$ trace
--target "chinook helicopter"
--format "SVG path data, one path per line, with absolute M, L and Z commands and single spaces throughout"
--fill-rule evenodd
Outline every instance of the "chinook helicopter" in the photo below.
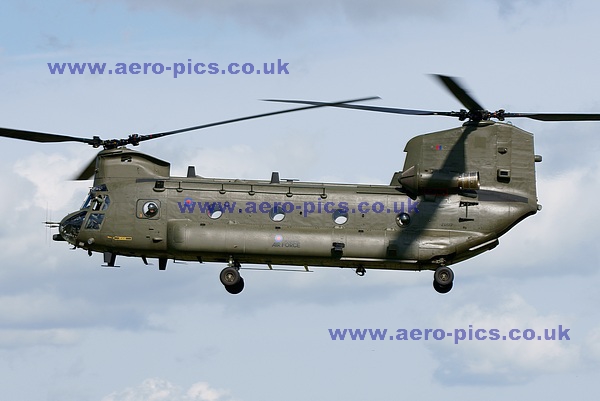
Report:
M 490 112 L 473 99 L 454 78 L 436 75 L 437 79 L 461 102 L 465 109 L 447 112 L 380 107 L 355 104 L 375 97 L 335 102 L 266 99 L 270 101 L 304 104 L 300 107 L 147 135 L 134 134 L 125 139 L 82 138 L 56 134 L 0 128 L 0 136 L 36 142 L 79 142 L 103 149 L 76 179 L 95 179 L 82 208 L 63 218 L 53 239 L 87 251 L 90 256 L 95 252 L 103 253 L 106 266 L 115 266 L 117 256 L 140 257 L 146 265 L 149 257 L 159 259 L 159 270 L 165 270 L 169 259 L 184 261 L 217 262 L 227 264 L 220 274 L 220 281 L 229 293 L 238 294 L 244 289 L 244 281 L 240 273 L 241 264 L 286 265 L 305 267 L 320 266 L 352 268 L 361 277 L 368 269 L 433 270 L 433 287 L 440 293 L 446 293 L 453 288 L 454 273 L 449 266 L 496 248 L 500 237 L 521 221 L 541 210 L 536 193 L 535 163 L 543 159 L 534 153 L 533 135 L 503 121 L 507 118 L 528 118 L 543 121 L 583 121 L 600 120 L 600 114 L 526 113 Z M 128 148 L 148 140 L 240 121 L 323 107 L 332 107 L 408 115 L 454 117 L 464 122 L 460 127 L 413 137 L 407 144 L 403 170 L 394 173 L 389 185 L 365 185 L 305 182 L 281 179 L 275 171 L 268 180 L 206 178 L 197 175 L 192 165 L 184 178 L 170 176 L 170 163 Z

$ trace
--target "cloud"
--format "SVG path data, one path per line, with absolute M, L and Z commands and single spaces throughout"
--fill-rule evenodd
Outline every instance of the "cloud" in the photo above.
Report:
M 25 329 L 18 330 L 10 329 L 0 329 L 0 348 L 14 348 L 48 346 L 71 346 L 79 343 L 82 335 L 74 330 L 64 329 L 35 329 L 37 330 Z
M 451 16 L 461 18 L 465 17 L 464 10 L 479 10 L 480 14 L 490 15 L 494 10 L 500 18 L 521 18 L 524 9 L 540 8 L 545 2 L 560 6 L 560 2 L 553 0 L 488 0 L 484 2 L 468 0 L 449 2 L 438 0 L 413 1 L 409 0 L 376 0 L 367 2 L 360 0 L 308 0 L 301 2 L 290 0 L 261 0 L 250 3 L 243 0 L 232 0 L 224 2 L 218 2 L 207 0 L 175 0 L 167 2 L 156 0 L 112 0 L 124 4 L 133 12 L 165 9 L 184 17 L 197 19 L 202 18 L 215 18 L 236 23 L 264 33 L 280 35 L 298 28 L 303 28 L 324 22 L 331 29 L 346 24 L 362 27 L 393 21 L 397 23 L 413 23 L 416 17 L 420 20 L 440 20 Z M 87 0 L 95 3 L 97 8 L 103 4 L 97 0 Z
M 463 329 L 467 331 L 481 329 L 498 329 L 502 335 L 507 335 L 513 329 L 518 329 L 522 332 L 527 329 L 534 329 L 536 337 L 541 334 L 542 339 L 524 340 L 479 340 L 462 341 L 457 344 L 451 339 L 427 344 L 440 365 L 435 372 L 435 378 L 446 385 L 511 385 L 530 382 L 539 375 L 568 372 L 578 368 L 583 361 L 580 344 L 565 339 L 558 341 L 558 329 L 561 324 L 564 329 L 569 328 L 570 320 L 564 316 L 550 315 L 541 315 L 518 294 L 511 294 L 494 306 L 484 306 L 479 303 L 469 303 L 455 310 L 445 310 L 446 314 L 437 316 L 437 324 L 446 330 Z M 542 340 L 547 329 L 550 336 L 554 328 L 557 340 Z M 569 338 L 574 335 L 571 331 Z
M 186 394 L 187 399 L 191 400 L 204 401 L 218 401 L 224 399 L 223 397 L 227 396 L 229 393 L 228 391 L 211 388 L 209 384 L 205 382 L 200 382 L 193 385 L 189 389 Z
M 417 2 L 409 0 L 396 1 L 386 0 L 379 0 L 368 2 L 357 0 L 344 1 L 340 0 L 309 0 L 301 2 L 290 0 L 262 0 L 249 3 L 243 0 L 233 0 L 225 2 L 218 2 L 207 0 L 178 0 L 167 2 L 155 0 L 146 1 L 140 0 L 114 0 L 124 3 L 133 11 L 165 8 L 183 16 L 196 18 L 209 16 L 237 22 L 246 26 L 251 26 L 261 31 L 282 33 L 288 31 L 293 27 L 308 25 L 318 20 L 358 23 L 371 23 L 399 18 L 407 20 L 415 16 L 427 17 L 438 16 L 452 10 L 449 3 L 437 0 L 425 0 Z
M 87 315 L 85 302 L 70 300 L 68 309 L 59 296 L 45 292 L 37 291 L 32 293 L 23 293 L 16 295 L 0 297 L 0 320 L 2 323 L 0 327 L 30 327 L 34 326 L 37 328 L 43 327 L 49 324 L 54 325 L 60 322 L 71 322 Z
M 521 11 L 525 8 L 533 6 L 537 6 L 543 3 L 551 3 L 556 6 L 561 6 L 561 2 L 554 0 L 494 0 L 495 3 L 497 3 L 498 9 L 499 14 L 503 16 L 512 16 Z
M 262 179 L 266 180 L 270 179 L 270 172 L 278 166 L 287 166 L 288 169 L 305 170 L 307 165 L 315 164 L 316 158 L 313 149 L 315 145 L 302 143 L 294 144 L 293 148 L 278 138 L 272 143 L 266 143 L 259 148 L 246 145 L 232 145 L 223 147 L 216 143 L 206 145 L 202 148 L 191 146 L 187 149 L 181 150 L 177 160 L 177 164 L 173 169 L 172 175 L 184 175 L 185 165 L 195 165 L 197 174 L 202 176 L 219 178 L 236 177 Z M 281 171 L 282 179 L 295 177 L 288 177 L 288 173 Z
M 77 175 L 86 164 L 87 160 L 84 160 L 80 155 L 76 156 L 53 153 L 45 153 L 37 152 L 29 156 L 16 162 L 14 166 L 14 172 L 20 176 L 25 178 L 35 185 L 36 192 L 33 199 L 23 200 L 22 207 L 27 207 L 31 205 L 52 210 L 57 210 L 73 204 L 72 199 L 74 194 L 82 192 L 82 188 L 86 188 L 86 183 L 68 181 L 73 177 Z
M 186 392 L 180 387 L 165 380 L 157 378 L 146 379 L 143 383 L 136 387 L 128 388 L 119 392 L 115 392 L 101 399 L 101 401 L 223 401 L 231 399 L 229 396 L 229 391 L 212 388 L 207 382 L 200 382 L 193 384 Z
M 584 344 L 584 354 L 587 360 L 599 366 L 600 366 L 600 326 L 591 330 L 586 337 Z
M 72 45 L 63 43 L 60 38 L 55 35 L 50 34 L 43 35 L 45 42 L 44 44 L 40 45 L 40 48 L 44 50 L 57 51 L 66 50 L 72 47 Z
M 600 179 L 597 174 L 600 164 L 595 157 L 593 147 L 579 150 L 579 157 L 573 152 L 573 157 L 578 157 L 584 162 L 578 163 L 571 163 L 569 167 L 554 173 L 546 171 L 546 165 L 537 168 L 538 199 L 543 208 L 540 212 L 521 223 L 500 239 L 501 246 L 492 251 L 494 258 L 486 262 L 505 273 L 509 271 L 513 274 L 539 277 L 542 272 L 544 276 L 552 275 L 594 274 L 598 267 L 593 263 L 577 263 L 577 270 L 564 267 L 576 264 L 576 260 L 584 255 L 588 258 L 593 258 L 592 252 L 596 238 L 597 228 L 600 224 L 600 215 L 594 212 L 594 206 L 588 201 L 600 198 Z M 553 160 L 544 160 L 548 165 L 557 163 Z

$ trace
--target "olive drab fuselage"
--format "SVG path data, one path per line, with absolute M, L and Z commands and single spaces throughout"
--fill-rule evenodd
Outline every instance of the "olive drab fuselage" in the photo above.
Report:
M 189 173 L 187 177 L 171 177 L 169 163 L 124 147 L 104 150 L 98 153 L 93 187 L 83 208 L 65 217 L 60 226 L 60 237 L 79 248 L 108 255 L 114 261 L 116 255 L 150 258 L 168 259 L 251 264 L 348 267 L 362 270 L 372 268 L 408 270 L 435 269 L 465 260 L 495 247 L 499 237 L 523 219 L 536 213 L 539 207 L 536 194 L 535 161 L 533 135 L 509 124 L 487 121 L 467 122 L 461 127 L 418 136 L 408 142 L 403 170 L 394 174 L 390 185 L 361 185 L 316 183 L 282 180 L 275 174 L 268 180 L 212 179 Z

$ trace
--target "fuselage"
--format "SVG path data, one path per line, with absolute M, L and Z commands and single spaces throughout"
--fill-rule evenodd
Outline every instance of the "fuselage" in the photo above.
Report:
M 533 135 L 507 124 L 479 122 L 453 129 L 414 137 L 406 146 L 407 155 L 403 171 L 394 174 L 390 185 L 359 185 L 303 182 L 279 179 L 275 173 L 270 180 L 249 180 L 205 178 L 191 174 L 187 177 L 171 177 L 169 163 L 126 148 L 101 151 L 98 155 L 94 185 L 89 200 L 81 210 L 66 217 L 61 224 L 62 237 L 76 246 L 91 251 L 150 258 L 267 264 L 272 265 L 325 266 L 411 270 L 433 269 L 467 259 L 497 246 L 499 237 L 520 221 L 538 210 L 536 193 L 533 142 Z

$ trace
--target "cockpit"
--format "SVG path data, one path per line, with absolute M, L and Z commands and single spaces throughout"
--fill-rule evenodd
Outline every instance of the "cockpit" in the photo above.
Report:
M 84 210 L 89 208 L 93 211 L 106 210 L 110 203 L 110 199 L 108 195 L 103 193 L 107 191 L 107 188 L 105 184 L 100 185 L 100 186 L 92 188 L 89 193 L 81 207 L 80 210 Z
M 105 184 L 92 188 L 88 194 L 79 211 L 72 213 L 64 218 L 59 227 L 59 231 L 62 237 L 70 243 L 75 244 L 78 236 L 82 227 L 89 230 L 99 230 L 104 220 L 106 211 L 110 205 L 110 198 L 107 192 L 108 190 Z

